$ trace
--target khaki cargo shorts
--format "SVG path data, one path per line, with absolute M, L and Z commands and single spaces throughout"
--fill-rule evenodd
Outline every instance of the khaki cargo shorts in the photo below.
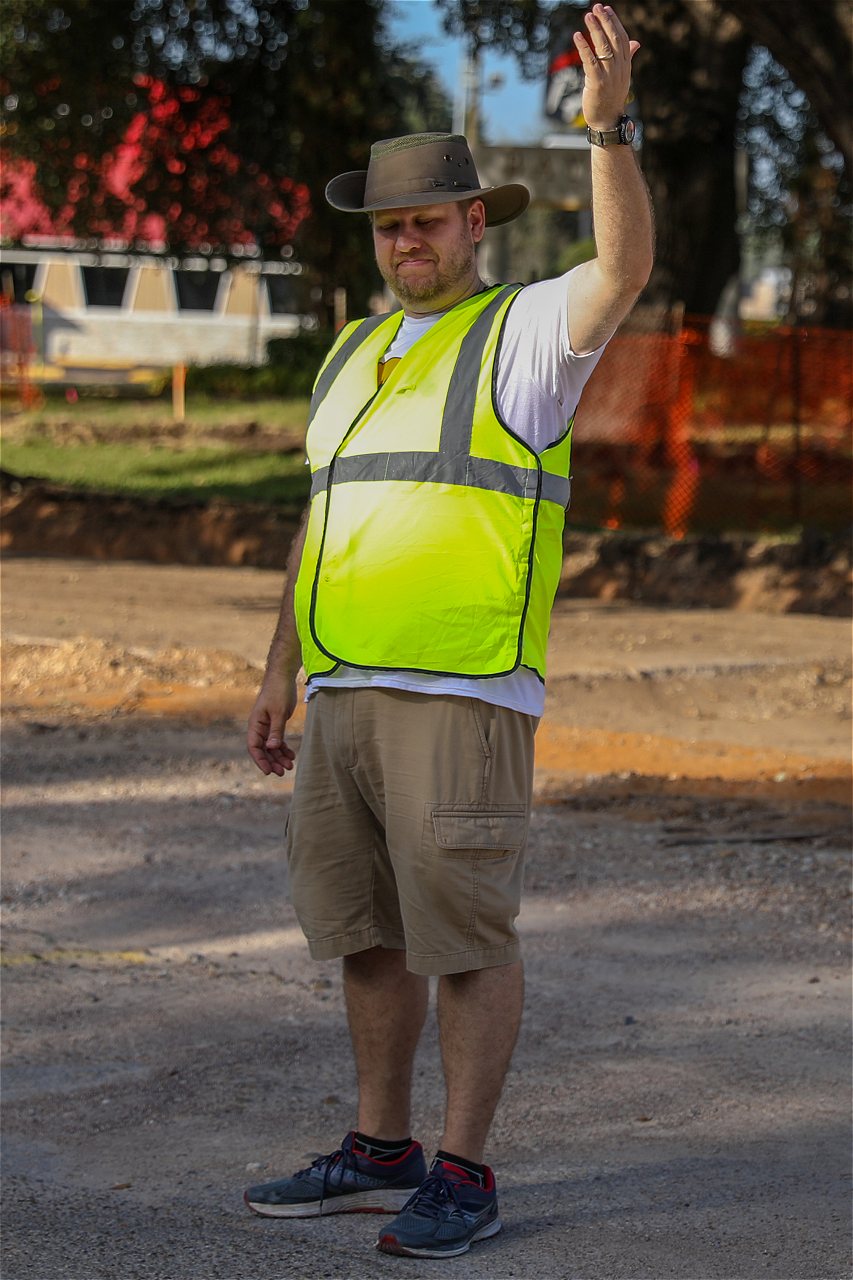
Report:
M 309 701 L 286 836 L 291 898 L 314 959 L 332 959 L 377 946 L 406 950 L 408 970 L 422 974 L 448 974 L 509 963 L 520 956 L 514 922 L 519 910 L 532 787 L 535 717 L 464 697 L 418 694 L 386 689 L 320 689 Z

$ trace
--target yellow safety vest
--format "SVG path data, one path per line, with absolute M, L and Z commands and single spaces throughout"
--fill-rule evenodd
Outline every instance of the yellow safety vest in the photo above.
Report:
M 495 409 L 496 360 L 507 313 L 520 285 L 492 287 L 456 305 L 419 338 L 377 389 L 377 367 L 402 322 L 401 313 L 353 322 L 343 329 L 320 371 L 313 392 L 306 446 L 312 474 L 311 505 L 295 595 L 295 609 L 304 665 L 309 679 L 339 665 L 490 678 L 527 666 L 544 678 L 550 612 L 560 575 L 565 509 L 568 503 L 572 421 L 559 440 L 540 454 L 512 433 Z

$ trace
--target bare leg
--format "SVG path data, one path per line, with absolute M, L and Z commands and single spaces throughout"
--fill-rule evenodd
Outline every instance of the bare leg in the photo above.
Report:
M 438 1018 L 447 1096 L 445 1131 L 440 1143 L 441 1149 L 482 1164 L 487 1135 L 497 1106 L 520 1026 L 523 1001 L 523 970 L 521 961 L 512 964 L 440 977 L 438 992 Z
M 407 971 L 405 951 L 376 947 L 344 958 L 343 967 L 345 993 L 350 1033 L 356 1064 L 359 1093 L 358 1129 L 369 1136 L 390 1140 L 407 1137 L 411 1134 L 410 1103 L 412 1071 L 415 1053 L 426 1015 L 428 999 L 428 979 Z

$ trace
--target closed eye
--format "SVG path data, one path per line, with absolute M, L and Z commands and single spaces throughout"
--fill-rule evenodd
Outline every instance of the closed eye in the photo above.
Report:
M 383 234 L 398 234 L 402 225 L 397 222 L 381 223 L 377 222 L 374 227 L 376 231 Z M 433 217 L 428 218 L 420 218 L 416 219 L 413 225 L 419 229 L 433 225 L 439 220 Z

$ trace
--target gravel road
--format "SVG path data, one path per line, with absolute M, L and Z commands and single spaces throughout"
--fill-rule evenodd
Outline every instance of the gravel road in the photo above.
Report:
M 252 1218 L 240 1202 L 243 1184 L 294 1169 L 335 1144 L 352 1124 L 353 1087 L 338 966 L 309 962 L 287 898 L 281 847 L 290 784 L 262 779 L 244 755 L 241 732 L 273 623 L 282 578 L 260 570 L 195 569 L 9 557 L 4 572 L 3 1280 L 366 1280 L 460 1274 L 472 1280 L 848 1280 L 850 1272 L 849 1029 L 850 628 L 843 619 L 679 611 L 561 600 L 555 618 L 549 710 L 540 732 L 536 799 L 523 916 L 528 996 L 524 1027 L 488 1155 L 498 1177 L 505 1231 L 453 1263 L 423 1263 L 377 1254 L 372 1247 L 381 1218 L 358 1216 L 286 1223 Z M 440 1132 L 442 1093 L 432 1015 L 416 1067 L 416 1134 L 430 1148 Z

